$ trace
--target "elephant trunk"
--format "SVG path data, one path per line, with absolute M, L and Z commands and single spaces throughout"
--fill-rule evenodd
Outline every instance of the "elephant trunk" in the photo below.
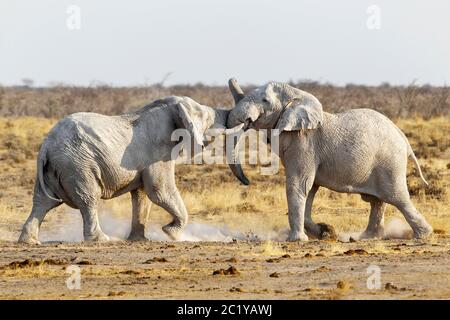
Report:
M 248 179 L 245 175 L 243 171 L 242 167 L 238 159 L 239 159 L 238 155 L 239 149 L 238 145 L 239 139 L 239 135 L 237 138 L 233 137 L 233 155 L 232 159 L 229 159 L 227 154 L 227 156 L 229 167 L 232 172 L 235 176 L 241 183 L 245 185 L 249 185 L 250 183 Z M 245 96 L 236 79 L 230 79 L 228 83 L 229 87 L 234 99 L 236 105 L 245 97 Z M 228 116 L 227 123 L 227 128 L 233 128 L 243 124 L 237 119 L 236 114 L 236 109 L 232 109 Z
M 245 185 L 249 185 L 251 183 L 250 182 L 244 173 L 238 157 L 239 148 L 238 144 L 239 140 L 239 136 L 237 137 L 233 137 L 233 151 L 232 158 L 228 160 L 228 164 L 230 169 L 234 175 L 241 183 Z

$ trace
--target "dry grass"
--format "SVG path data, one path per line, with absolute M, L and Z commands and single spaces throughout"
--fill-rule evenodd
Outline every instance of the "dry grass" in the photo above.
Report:
M 287 217 L 287 206 L 284 187 L 284 172 L 282 168 L 276 176 L 263 176 L 259 174 L 257 166 L 246 166 L 246 172 L 252 183 L 249 187 L 241 186 L 229 171 L 226 165 L 177 165 L 177 183 L 190 214 L 191 221 L 209 222 L 218 225 L 224 225 L 250 235 L 256 233 L 270 237 L 276 234 L 282 234 L 288 228 Z M 39 147 L 45 135 L 56 121 L 44 118 L 21 117 L 17 118 L 0 118 L 0 230 L 11 233 L 18 232 L 30 210 L 35 172 L 35 161 Z M 427 120 L 418 117 L 405 119 L 399 119 L 395 122 L 404 130 L 422 166 L 424 174 L 431 186 L 424 187 L 410 162 L 408 182 L 414 203 L 436 229 L 446 232 L 450 231 L 450 158 L 450 129 L 448 117 L 440 116 Z M 314 204 L 313 215 L 316 221 L 329 223 L 341 232 L 355 232 L 364 229 L 367 223 L 369 205 L 361 200 L 358 195 L 339 194 L 322 188 L 318 193 Z M 103 202 L 101 209 L 106 210 L 117 216 L 131 217 L 131 208 L 129 194 L 119 198 Z M 151 223 L 163 224 L 169 221 L 169 215 L 156 205 L 152 206 Z M 388 221 L 395 216 L 403 219 L 395 208 L 388 206 L 386 216 Z M 61 206 L 57 210 L 61 219 L 68 207 Z M 53 215 L 49 214 L 50 221 Z

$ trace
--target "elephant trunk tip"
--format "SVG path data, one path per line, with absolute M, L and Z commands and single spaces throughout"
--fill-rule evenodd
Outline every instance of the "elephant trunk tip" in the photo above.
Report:
M 247 186 L 250 185 L 250 182 L 247 177 L 244 176 L 244 178 L 243 176 L 241 180 L 240 178 L 241 183 Z
M 229 164 L 229 167 L 236 178 L 244 185 L 248 186 L 251 183 L 245 175 L 240 164 Z

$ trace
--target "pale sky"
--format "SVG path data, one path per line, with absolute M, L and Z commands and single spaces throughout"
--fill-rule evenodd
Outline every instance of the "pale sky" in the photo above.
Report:
M 450 84 L 450 1 L 382 0 L 305 1 L 293 0 L 132 0 L 122 1 L 100 0 L 0 0 L 0 85 L 20 84 L 23 78 L 32 78 L 39 87 L 54 82 L 61 82 L 77 85 L 88 85 L 95 80 L 119 86 L 150 84 L 161 81 L 167 73 L 171 73 L 165 84 L 193 84 L 198 83 L 224 85 L 229 77 L 234 76 L 242 83 L 262 84 L 270 80 L 283 81 L 307 79 L 343 85 L 347 83 L 376 84 L 387 82 L 394 84 L 407 84 L 416 79 L 421 83 L 437 85 Z M 80 29 L 70 30 L 67 24 L 73 27 L 77 19 L 67 11 L 72 4 L 80 9 Z M 371 27 L 379 25 L 379 29 L 368 29 L 368 20 Z

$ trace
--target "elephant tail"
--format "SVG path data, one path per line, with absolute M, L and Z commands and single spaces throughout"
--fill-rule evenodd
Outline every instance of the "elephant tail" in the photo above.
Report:
M 416 168 L 422 181 L 428 186 L 429 186 L 429 184 L 425 179 L 421 170 L 420 164 L 419 163 L 406 136 L 402 131 L 400 128 L 398 128 L 394 123 L 394 126 L 399 133 L 403 138 L 407 146 L 408 151 L 408 156 L 410 156 L 413 160 Z
M 46 196 L 51 199 L 59 202 L 63 202 L 63 200 L 52 196 L 49 194 L 46 188 L 44 178 L 44 168 L 47 161 L 47 150 L 45 149 L 45 145 L 44 145 L 38 157 L 37 166 L 38 178 L 40 186 Z
M 420 165 L 411 147 L 408 142 L 408 154 L 413 160 L 417 170 L 418 170 L 420 177 L 424 183 L 428 186 L 429 184 L 425 179 L 422 173 Z

